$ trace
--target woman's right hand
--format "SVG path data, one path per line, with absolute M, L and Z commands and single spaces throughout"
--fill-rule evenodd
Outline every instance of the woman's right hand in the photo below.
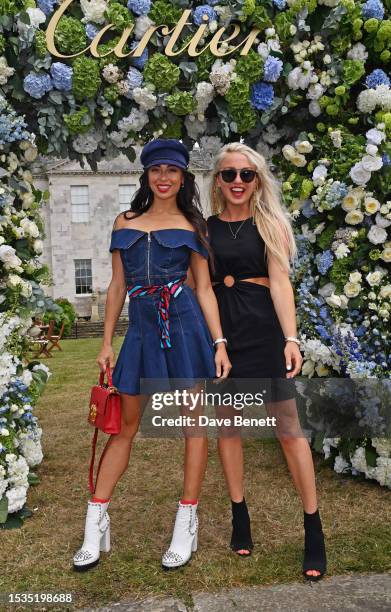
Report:
M 99 366 L 101 372 L 105 372 L 108 364 L 111 370 L 114 368 L 115 354 L 111 345 L 103 345 L 99 354 L 96 360 Z

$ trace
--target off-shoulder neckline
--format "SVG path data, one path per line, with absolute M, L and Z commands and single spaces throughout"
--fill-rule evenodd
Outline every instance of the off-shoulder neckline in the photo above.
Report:
M 144 234 L 151 234 L 159 232 L 170 231 L 184 231 L 193 234 L 197 234 L 197 232 L 183 228 L 165 228 L 157 230 L 152 230 L 148 231 L 142 230 L 135 228 L 119 228 L 111 231 L 113 232 L 111 233 L 122 231 L 133 231 L 138 232 Z

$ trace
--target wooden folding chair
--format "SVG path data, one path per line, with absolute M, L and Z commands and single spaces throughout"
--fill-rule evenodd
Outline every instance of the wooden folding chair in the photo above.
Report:
M 38 345 L 36 349 L 32 349 L 36 351 L 32 357 L 37 358 L 42 355 L 44 355 L 48 357 L 52 357 L 48 349 L 49 340 L 52 334 L 54 328 L 55 322 L 54 320 L 50 320 L 48 328 L 47 333 L 31 341 L 31 346 Z
M 63 321 L 60 329 L 58 334 L 54 334 L 52 333 L 49 337 L 49 333 L 48 336 L 48 340 L 50 343 L 50 347 L 49 345 L 48 349 L 49 354 L 55 347 L 59 349 L 58 350 L 62 351 L 62 349 L 59 343 L 62 337 L 64 330 L 65 325 L 65 321 Z

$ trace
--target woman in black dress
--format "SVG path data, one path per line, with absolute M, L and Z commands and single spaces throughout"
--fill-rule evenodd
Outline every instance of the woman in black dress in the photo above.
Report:
M 290 264 L 296 252 L 293 233 L 287 216 L 282 207 L 278 186 L 263 157 L 248 146 L 240 143 L 231 143 L 222 148 L 216 159 L 211 188 L 212 215 L 208 220 L 208 233 L 215 260 L 215 270 L 211 269 L 224 334 L 227 339 L 227 350 L 232 366 L 230 378 L 272 379 L 267 413 L 277 416 L 277 433 L 293 479 L 303 504 L 305 536 L 303 575 L 310 580 L 319 580 L 327 569 L 323 533 L 318 510 L 312 454 L 308 442 L 300 432 L 292 381 L 288 380 L 300 372 L 302 361 L 297 335 L 294 296 L 289 277 Z M 243 557 L 251 554 L 252 544 L 249 517 L 243 490 L 243 457 L 241 435 L 223 436 L 218 439 L 219 451 L 232 504 L 233 520 L 231 548 Z M 278 425 L 279 414 L 285 416 L 281 420 L 289 423 L 288 429 Z

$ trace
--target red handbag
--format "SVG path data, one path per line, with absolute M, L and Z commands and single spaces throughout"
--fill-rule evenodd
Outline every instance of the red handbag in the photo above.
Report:
M 116 388 L 112 384 L 111 368 L 106 365 L 107 384 L 104 383 L 105 372 L 101 372 L 99 378 L 99 384 L 92 387 L 89 405 L 88 422 L 95 427 L 95 430 L 92 442 L 92 453 L 89 471 L 89 488 L 92 495 L 95 489 L 93 482 L 93 477 L 95 456 L 96 444 L 99 430 L 109 434 L 118 434 L 121 430 L 121 412 L 120 395 Z M 107 447 L 107 444 L 103 451 L 99 462 L 97 474 L 98 475 L 101 463 Z

